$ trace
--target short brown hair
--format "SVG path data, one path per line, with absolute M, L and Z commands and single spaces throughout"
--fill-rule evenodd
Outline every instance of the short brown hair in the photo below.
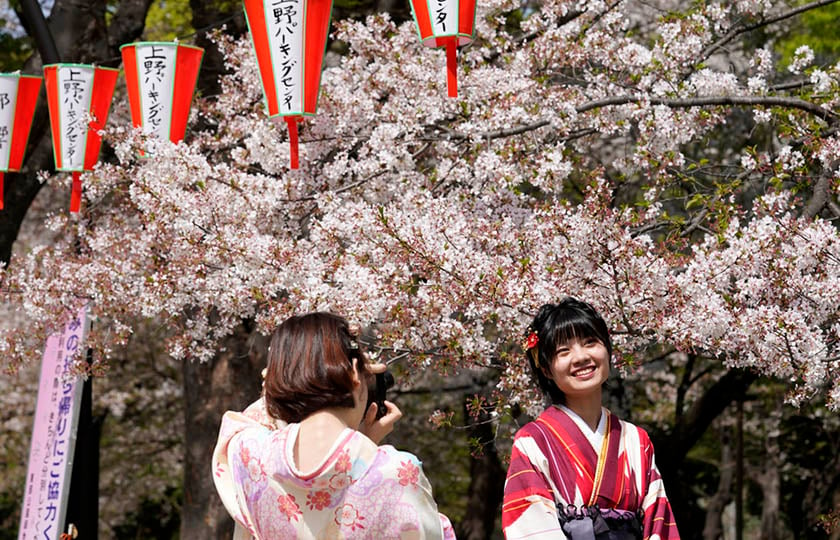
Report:
M 330 407 L 354 407 L 353 388 L 353 359 L 357 358 L 357 368 L 360 379 L 365 380 L 368 375 L 368 369 L 361 349 L 349 331 L 347 320 L 337 315 L 321 312 L 289 317 L 272 332 L 269 349 L 268 368 L 264 389 L 267 412 L 273 417 L 288 422 L 299 422 L 316 411 Z

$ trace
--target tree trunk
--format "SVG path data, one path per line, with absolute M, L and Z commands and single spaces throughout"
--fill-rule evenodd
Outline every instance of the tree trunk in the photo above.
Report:
M 470 469 L 470 483 L 467 495 L 467 504 L 464 518 L 457 526 L 457 537 L 461 540 L 487 540 L 494 531 L 496 519 L 500 511 L 506 473 L 500 461 L 494 441 L 493 425 L 489 410 L 483 409 L 476 419 L 465 411 L 465 416 L 471 424 L 468 433 L 468 438 L 476 444 L 471 444 Z
M 232 535 L 234 523 L 225 510 L 216 492 L 211 473 L 211 459 L 223 413 L 228 410 L 242 410 L 259 397 L 261 385 L 260 373 L 266 362 L 266 339 L 247 324 L 243 324 L 220 345 L 220 351 L 212 360 L 205 363 L 185 361 L 183 365 L 184 377 L 185 450 L 184 467 L 184 502 L 181 514 L 181 540 L 229 539 Z
M 192 25 L 196 32 L 196 45 L 205 50 L 197 85 L 200 92 L 207 96 L 218 94 L 220 87 L 218 78 L 226 72 L 223 56 L 214 43 L 210 40 L 209 35 L 214 29 L 218 29 L 225 24 L 227 28 L 226 33 L 236 36 L 241 35 L 246 29 L 244 13 L 241 2 L 233 2 L 225 0 L 190 0 L 190 5 L 192 12 Z
M 700 532 L 704 528 L 705 519 L 703 511 L 695 505 L 690 478 L 683 479 L 680 475 L 686 457 L 690 449 L 694 447 L 713 421 L 720 416 L 729 405 L 738 399 L 742 399 L 749 387 L 758 377 L 755 373 L 740 369 L 733 369 L 726 372 L 713 384 L 681 415 L 672 432 L 668 433 L 651 433 L 656 453 L 656 462 L 661 474 L 680 530 Z
M 802 530 L 796 532 L 805 536 L 819 521 L 819 515 L 828 513 L 840 511 L 840 452 L 835 452 L 833 457 L 824 465 L 822 473 L 815 475 L 808 484 L 808 488 L 801 502 Z M 838 437 L 836 432 L 832 433 L 823 432 L 822 436 L 823 440 L 827 440 L 834 448 L 838 448 Z M 840 527 L 835 527 L 829 534 L 830 540 L 840 540 Z
M 774 436 L 768 440 L 766 458 L 762 465 L 763 472 L 757 478 L 763 493 L 761 524 L 761 538 L 765 540 L 776 540 L 781 538 L 778 515 L 780 509 L 781 483 L 781 477 L 778 442 Z
M 725 508 L 732 500 L 733 477 L 735 466 L 731 445 L 731 434 L 728 428 L 724 427 L 720 429 L 721 449 L 720 477 L 717 492 L 708 501 L 703 536 L 704 540 L 719 540 L 723 538 L 723 533 L 721 517 Z

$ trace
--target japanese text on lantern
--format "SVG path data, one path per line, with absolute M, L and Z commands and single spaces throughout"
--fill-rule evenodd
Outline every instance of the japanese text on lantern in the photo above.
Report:
M 0 171 L 4 170 L 8 165 L 10 159 L 11 141 L 15 111 L 15 106 L 17 95 L 17 78 L 9 77 L 0 77 Z
M 162 138 L 168 138 L 170 126 L 171 106 L 174 81 L 174 67 L 177 48 L 173 46 L 162 46 L 158 44 L 150 44 L 136 47 L 138 63 L 144 132 L 153 134 Z
M 432 22 L 435 35 L 457 34 L 457 14 L 458 6 L 457 1 L 453 2 L 446 0 L 433 0 L 432 5 L 433 12 Z
M 62 168 L 66 170 L 82 170 L 84 162 L 85 148 L 89 121 L 88 114 L 94 70 L 72 66 L 61 66 L 58 70 L 58 81 L 60 100 L 59 105 L 62 119 L 61 128 Z
M 298 113 L 302 112 L 302 86 L 301 82 L 303 33 L 304 33 L 302 0 L 275 0 L 266 3 L 267 13 L 266 20 L 275 66 L 275 82 L 279 96 L 279 114 Z

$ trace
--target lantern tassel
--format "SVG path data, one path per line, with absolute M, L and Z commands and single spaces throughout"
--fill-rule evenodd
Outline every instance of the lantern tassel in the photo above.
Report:
M 290 169 L 298 169 L 299 165 L 298 150 L 298 127 L 297 125 L 298 117 L 286 117 L 285 119 L 287 123 L 289 133 L 290 151 Z
M 0 210 L 4 209 L 4 176 L 4 172 L 0 171 Z
M 457 80 L 457 38 L 452 38 L 446 41 L 447 73 L 447 77 L 448 97 L 458 97 Z
M 70 213 L 78 213 L 80 210 L 81 203 L 82 185 L 80 175 L 81 177 L 81 172 L 76 171 L 72 173 L 72 184 L 70 208 Z

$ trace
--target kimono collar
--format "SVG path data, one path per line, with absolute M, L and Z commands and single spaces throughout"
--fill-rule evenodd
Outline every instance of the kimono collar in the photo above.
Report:
M 606 429 L 606 418 L 609 413 L 603 406 L 601 409 L 601 415 L 596 430 L 592 431 L 585 421 L 579 415 L 569 408 L 564 405 L 558 405 L 558 408 L 564 412 L 573 420 L 580 430 L 590 443 L 595 451 L 596 455 L 600 455 L 601 450 Z

